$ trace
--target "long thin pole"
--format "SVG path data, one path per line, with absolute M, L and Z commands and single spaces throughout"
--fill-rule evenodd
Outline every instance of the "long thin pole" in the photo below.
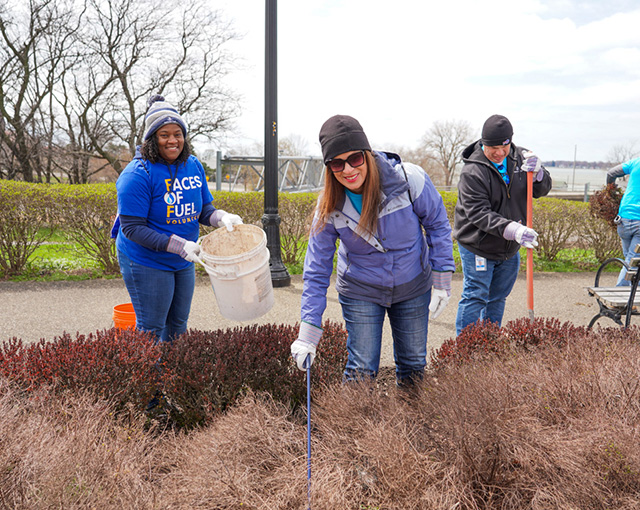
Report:
M 266 0 L 265 23 L 265 165 L 264 214 L 262 218 L 263 226 L 267 236 L 267 245 L 270 255 L 270 269 L 273 287 L 281 287 L 290 286 L 291 278 L 281 258 L 280 225 L 281 220 L 278 210 L 278 160 L 277 85 L 277 0 Z
M 573 170 L 572 187 L 571 192 L 575 191 L 575 173 L 576 169 L 577 149 L 577 145 L 575 145 L 574 148 L 574 155 Z
M 311 412 L 311 397 L 310 393 L 311 383 L 311 365 L 309 356 L 308 354 L 305 362 L 306 368 L 307 390 L 307 475 L 308 479 L 307 483 L 308 503 L 308 510 L 311 510 L 311 418 L 310 420 Z
M 526 274 L 527 284 L 527 297 L 529 316 L 530 320 L 534 320 L 534 305 L 533 282 L 533 248 L 527 248 Z M 533 172 L 527 172 L 527 216 L 526 223 L 528 228 L 532 228 L 533 204 Z

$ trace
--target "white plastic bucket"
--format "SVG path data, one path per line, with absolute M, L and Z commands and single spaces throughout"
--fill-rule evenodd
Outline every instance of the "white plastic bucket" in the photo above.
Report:
M 220 312 L 225 317 L 232 320 L 245 321 L 257 318 L 268 312 L 274 306 L 274 297 L 269 264 L 270 255 L 266 246 L 267 240 L 265 232 L 256 225 L 235 225 L 233 231 L 229 231 L 225 228 L 219 228 L 200 239 L 202 263 L 208 273 Z

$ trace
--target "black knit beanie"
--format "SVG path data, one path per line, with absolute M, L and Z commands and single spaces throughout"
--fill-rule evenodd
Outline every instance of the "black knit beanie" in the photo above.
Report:
M 507 118 L 501 115 L 493 115 L 485 121 L 482 130 L 481 142 L 485 146 L 499 146 L 506 145 L 512 142 L 513 130 L 511 123 Z
M 319 138 L 325 164 L 336 156 L 346 152 L 357 150 L 372 150 L 361 125 L 355 118 L 345 115 L 335 115 L 327 120 L 322 126 L 319 134 Z

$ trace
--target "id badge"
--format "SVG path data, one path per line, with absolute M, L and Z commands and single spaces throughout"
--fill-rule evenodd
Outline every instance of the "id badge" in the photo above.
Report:
M 486 271 L 487 267 L 486 266 L 486 258 L 476 255 L 475 258 L 476 271 Z

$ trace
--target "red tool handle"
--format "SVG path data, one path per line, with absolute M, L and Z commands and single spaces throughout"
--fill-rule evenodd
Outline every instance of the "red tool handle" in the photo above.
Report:
M 533 320 L 534 316 L 533 272 L 533 248 L 527 248 L 526 276 L 527 282 L 527 301 L 530 319 Z M 527 214 L 526 225 L 528 228 L 532 228 L 533 205 L 533 172 L 527 172 Z

